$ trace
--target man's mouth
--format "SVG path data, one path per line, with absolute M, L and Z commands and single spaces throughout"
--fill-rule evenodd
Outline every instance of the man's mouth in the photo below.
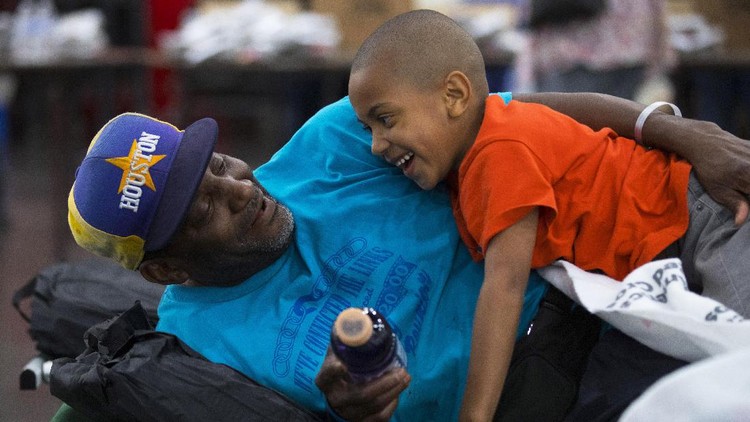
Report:
M 409 152 L 405 154 L 397 161 L 395 163 L 396 166 L 402 169 L 404 169 L 409 161 L 411 160 L 414 155 L 414 153 L 413 152 Z
M 267 209 L 273 204 L 273 201 L 266 196 L 262 190 L 259 190 L 259 197 L 255 202 L 259 202 L 257 209 L 254 214 L 250 227 L 253 228 L 260 218 L 265 214 Z

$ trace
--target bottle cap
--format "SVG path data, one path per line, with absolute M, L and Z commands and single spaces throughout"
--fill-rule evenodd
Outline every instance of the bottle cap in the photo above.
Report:
M 334 324 L 337 336 L 342 343 L 351 347 L 355 347 L 363 345 L 371 338 L 373 331 L 372 319 L 361 309 L 357 308 L 347 308 L 339 314 Z

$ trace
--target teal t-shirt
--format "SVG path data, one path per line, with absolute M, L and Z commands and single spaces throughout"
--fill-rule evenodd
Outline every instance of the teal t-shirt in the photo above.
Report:
M 412 382 L 401 398 L 393 420 L 410 421 L 456 420 L 466 379 L 474 310 L 483 274 L 482 264 L 472 261 L 455 228 L 448 193 L 443 186 L 425 192 L 393 166 L 370 153 L 370 136 L 357 121 L 347 97 L 317 112 L 269 162 L 256 170 L 255 175 L 271 194 L 292 210 L 296 224 L 295 240 L 285 255 L 270 267 L 236 287 L 222 288 L 168 286 L 159 308 L 159 330 L 175 334 L 208 359 L 228 365 L 316 411 L 325 410 L 324 397 L 313 382 L 328 347 L 331 325 L 339 312 L 349 306 L 371 306 L 386 315 L 405 348 Z M 547 284 L 532 271 L 519 333 L 528 326 Z

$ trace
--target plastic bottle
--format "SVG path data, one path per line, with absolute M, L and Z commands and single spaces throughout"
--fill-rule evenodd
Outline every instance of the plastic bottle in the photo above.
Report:
M 331 333 L 331 344 L 333 352 L 347 367 L 354 382 L 366 382 L 380 376 L 389 370 L 401 367 L 406 367 L 407 363 L 405 352 L 399 340 L 385 318 L 373 308 L 348 308 L 342 311 L 335 320 Z

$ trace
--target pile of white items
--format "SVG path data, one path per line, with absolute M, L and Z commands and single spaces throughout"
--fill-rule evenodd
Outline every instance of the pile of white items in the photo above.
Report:
M 56 60 L 73 58 L 80 59 L 90 58 L 100 53 L 108 46 L 109 42 L 105 29 L 105 17 L 100 10 L 88 9 L 62 14 L 56 13 L 53 0 L 22 0 L 18 5 L 12 17 L 10 32 L 9 53 L 14 62 L 22 64 L 43 64 Z
M 636 269 L 620 283 L 606 276 L 587 272 L 567 262 L 559 261 L 538 271 L 542 276 L 576 302 L 626 334 L 657 351 L 692 363 L 665 377 L 651 387 L 623 413 L 622 421 L 658 420 L 673 419 L 691 421 L 734 421 L 747 420 L 750 408 L 750 321 L 731 309 L 714 300 L 689 291 L 680 259 L 673 258 L 649 263 Z
M 166 52 L 191 64 L 195 64 L 211 59 L 219 59 L 244 63 L 267 59 L 294 51 L 301 51 L 309 56 L 324 55 L 336 49 L 340 41 L 340 32 L 333 17 L 310 12 L 290 12 L 276 5 L 258 0 L 244 0 L 227 6 L 214 8 L 203 11 L 196 11 L 186 16 L 179 29 L 160 40 L 160 47 Z

